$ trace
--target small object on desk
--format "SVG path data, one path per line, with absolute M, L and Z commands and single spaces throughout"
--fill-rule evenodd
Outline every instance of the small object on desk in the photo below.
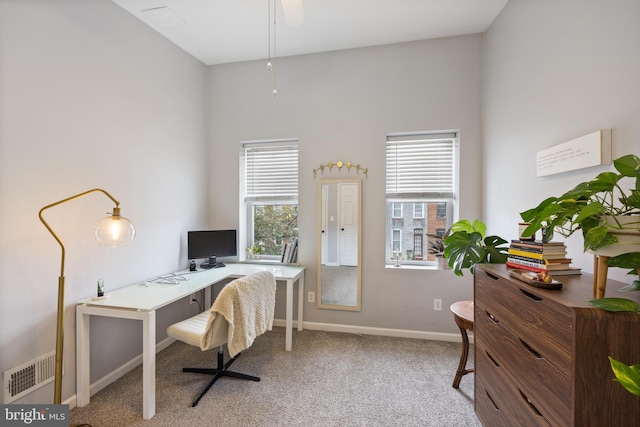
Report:
M 530 224 L 525 222 L 520 222 L 518 225 L 518 231 L 519 229 L 518 235 L 520 240 L 525 241 L 535 241 L 535 237 L 536 237 L 535 233 L 530 236 L 524 237 L 522 235 L 523 233 Z
M 197 271 L 196 263 L 195 260 L 191 260 L 190 263 L 190 271 Z
M 110 298 L 110 294 L 106 294 L 108 295 L 104 295 L 92 297 L 92 301 L 99 301 L 106 300 Z
M 99 297 L 103 297 L 104 295 L 104 283 L 103 279 L 98 279 L 97 284 L 97 296 Z
M 545 275 L 540 277 L 540 273 L 537 273 L 525 270 L 513 269 L 509 271 L 509 275 L 519 280 L 538 288 L 553 290 L 557 290 L 562 289 L 562 283 L 554 279 L 549 275 L 545 273 L 541 273 Z

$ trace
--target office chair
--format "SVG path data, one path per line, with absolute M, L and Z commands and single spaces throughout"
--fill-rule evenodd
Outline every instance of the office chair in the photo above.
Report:
M 262 271 L 234 280 L 226 285 L 219 294 L 210 310 L 169 326 L 166 333 L 171 337 L 200 348 L 202 352 L 218 346 L 217 363 L 216 368 L 183 368 L 183 372 L 203 373 L 213 375 L 212 379 L 193 402 L 192 407 L 196 406 L 201 399 L 220 377 L 228 377 L 256 381 L 261 381 L 258 377 L 227 370 L 243 350 L 251 346 L 256 337 L 272 329 L 274 315 L 276 283 L 274 275 L 270 272 Z M 225 365 L 224 361 L 224 347 L 226 343 L 231 358 Z

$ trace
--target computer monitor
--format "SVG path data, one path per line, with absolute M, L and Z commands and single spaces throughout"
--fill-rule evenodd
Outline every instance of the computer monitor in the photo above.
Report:
M 206 269 L 211 268 L 225 267 L 223 263 L 217 262 L 217 257 L 237 256 L 237 241 L 236 230 L 205 230 L 203 231 L 188 231 L 188 259 L 206 259 L 206 261 L 199 266 Z

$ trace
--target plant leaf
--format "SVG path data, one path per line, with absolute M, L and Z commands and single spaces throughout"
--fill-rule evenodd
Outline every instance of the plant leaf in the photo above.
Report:
M 463 276 L 462 270 L 466 268 L 470 268 L 479 262 L 484 258 L 484 250 L 481 245 L 482 235 L 477 232 L 468 233 L 465 231 L 453 232 L 449 237 L 444 240 L 445 245 L 444 256 L 448 259 L 448 263 L 456 275 Z
M 620 157 L 613 162 L 616 169 L 621 174 L 626 177 L 637 177 L 636 171 L 640 170 L 640 158 L 632 154 L 631 154 Z
M 526 222 L 531 222 L 533 218 L 537 216 L 538 213 L 542 211 L 550 204 L 558 200 L 558 197 L 551 197 L 542 201 L 537 207 L 524 211 L 520 213 L 521 218 Z
M 605 226 L 599 226 L 588 229 L 584 235 L 584 250 L 585 252 L 590 249 L 592 250 L 596 250 L 605 246 L 613 244 L 618 242 L 618 239 L 614 235 L 610 234 Z
M 607 260 L 607 264 L 611 267 L 625 268 L 636 269 L 640 268 L 640 252 L 630 252 L 613 257 L 612 257 Z
M 626 390 L 635 395 L 640 396 L 640 365 L 634 365 L 628 366 L 621 362 L 616 360 L 609 356 L 611 367 L 616 379 Z
M 638 303 L 632 300 L 623 298 L 602 298 L 598 299 L 589 301 L 589 304 L 597 308 L 612 312 L 638 312 Z
M 619 289 L 619 291 L 640 291 L 640 280 L 636 280 L 631 284 L 626 286 Z
M 577 216 L 574 221 L 577 222 L 582 222 L 586 217 L 596 216 L 605 212 L 605 208 L 603 204 L 599 202 L 592 202 L 583 207 L 580 212 Z
M 469 233 L 469 234 L 473 232 L 473 226 L 472 226 L 470 221 L 465 219 L 464 220 L 460 220 L 453 224 L 451 228 L 451 232 L 454 233 L 463 231 Z
M 612 191 L 617 183 L 621 177 L 617 174 L 612 172 L 604 172 L 599 174 L 596 178 L 588 183 L 591 190 L 595 192 L 607 192 Z
M 508 256 L 508 246 L 499 246 L 502 245 L 509 244 L 506 240 L 498 236 L 487 236 L 484 240 L 485 251 L 485 255 L 483 261 L 490 263 L 506 263 Z

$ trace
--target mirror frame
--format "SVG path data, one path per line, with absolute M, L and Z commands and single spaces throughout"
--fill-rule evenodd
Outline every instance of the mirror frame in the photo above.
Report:
M 358 178 L 328 178 L 319 180 L 317 186 L 317 279 L 316 296 L 317 308 L 328 309 L 352 311 L 361 311 L 361 282 L 362 260 L 362 179 Z M 322 304 L 322 201 L 322 188 L 323 184 L 338 184 L 340 183 L 357 184 L 357 200 L 358 210 L 357 217 L 358 221 L 357 234 L 357 302 L 355 306 L 351 306 L 328 304 Z

